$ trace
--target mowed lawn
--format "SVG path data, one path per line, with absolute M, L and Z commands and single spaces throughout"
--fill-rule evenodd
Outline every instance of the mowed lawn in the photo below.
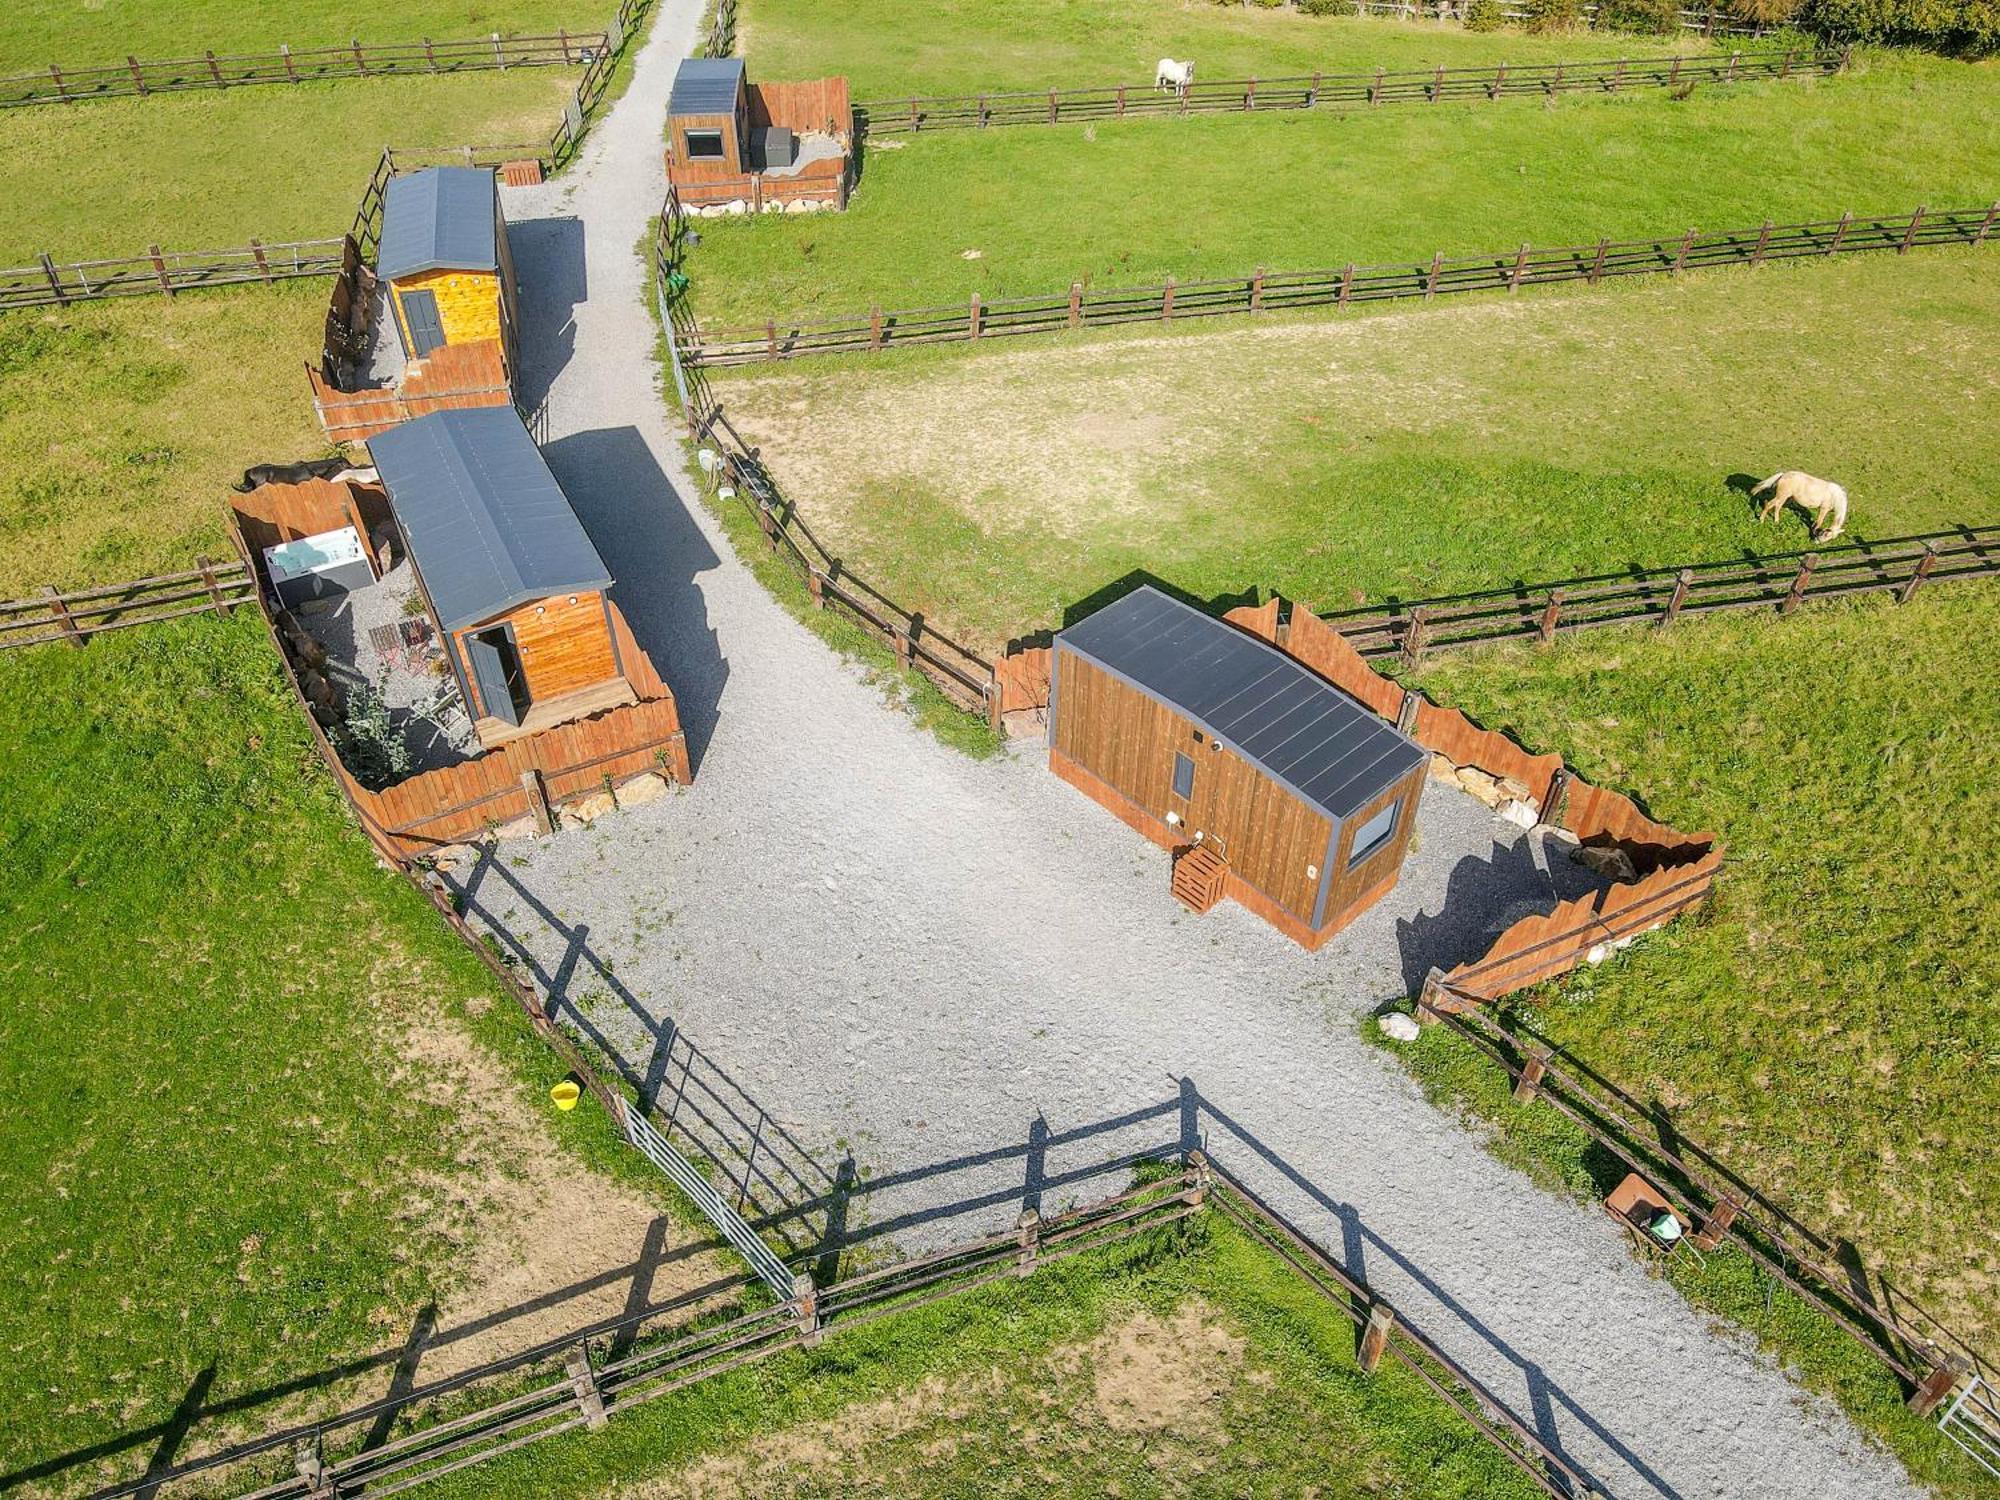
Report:
M 508 1188 L 553 1113 L 514 1104 L 527 1126 L 493 1131 L 494 1098 L 520 1086 L 514 1076 L 481 1078 L 476 1098 L 456 1082 L 481 1051 L 480 1026 L 519 1052 L 518 1070 L 543 1088 L 562 1075 L 423 901 L 379 866 L 322 774 L 256 617 L 242 612 L 107 635 L 80 652 L 54 647 L 0 653 L 0 967 L 9 999 L 0 1023 L 0 1343 L 0 1485 L 51 1464 L 63 1491 L 105 1471 L 70 1461 L 101 1443 L 117 1476 L 137 1476 L 183 1398 L 255 1427 L 311 1400 L 332 1365 L 400 1345 L 419 1306 L 457 1291 L 472 1248 L 507 1231 Z M 560 1131 L 610 1133 L 597 1112 L 579 1110 Z
M 0 265 L 32 265 L 41 252 L 63 261 L 142 255 L 150 244 L 185 250 L 243 247 L 252 236 L 271 242 L 340 236 L 347 228 L 384 144 L 410 147 L 546 143 L 577 70 L 539 68 L 496 73 L 316 84 L 97 102 L 61 108 L 0 109 L 0 160 L 40 163 L 37 170 L 11 172 L 0 185 Z
M 900 137 L 866 150 L 860 185 L 845 214 L 705 220 L 691 264 L 696 312 L 712 327 L 962 302 L 970 296 L 1058 295 L 1073 281 L 1104 287 L 1247 275 L 1255 268 L 1311 269 L 1489 251 L 1665 235 L 1866 213 L 1984 206 L 2000 194 L 2000 91 L 1991 68 L 1875 52 L 1844 77 L 1700 89 L 1680 102 L 1659 91 L 1589 97 L 1043 126 Z
M 371 44 L 486 37 L 496 31 L 505 36 L 554 34 L 558 27 L 580 30 L 601 29 L 614 7 L 603 0 L 170 0 L 167 0 L 40 0 L 8 7 L 0 19 L 0 75 L 46 70 L 52 62 L 68 69 L 121 64 L 132 54 L 143 60 L 198 58 L 208 49 L 220 54 L 274 51 L 284 43 L 295 49 L 344 46 L 356 39 Z
M 1762 524 L 1742 487 L 1787 466 L 1843 481 L 1853 500 L 1847 539 L 1881 538 L 2000 518 L 2000 380 L 1989 354 L 2000 306 L 2000 261 L 1992 250 L 1966 249 L 1483 297 L 1418 309 L 1103 335 L 821 360 L 808 365 L 717 374 L 714 391 L 827 544 L 888 595 L 985 648 L 1052 627 L 1101 590 L 1144 572 L 1205 598 L 1264 588 L 1326 607 L 1803 547 L 1808 530 L 1796 512 Z
M 318 353 L 328 287 L 323 280 L 17 312 L 0 316 L 0 598 L 16 598 L 49 584 L 71 587 L 185 569 L 198 553 L 233 558 L 223 525 L 226 490 L 250 464 L 324 456 L 332 451 L 314 417 L 303 364 Z
M 1582 1061 L 1629 1089 L 1825 1235 L 1851 1240 L 1865 1264 L 1988 1353 L 2000 1345 L 2000 1249 L 1992 1232 L 2000 1169 L 1989 1126 L 2000 1101 L 2000 914 L 1990 877 L 1991 830 L 2000 819 L 2000 658 L 1989 648 L 2000 585 L 1960 583 L 1936 588 L 1906 607 L 1885 601 L 1806 608 L 1785 622 L 1763 615 L 1704 620 L 1676 632 L 1579 635 L 1547 650 L 1501 649 L 1437 657 L 1419 677 L 1426 690 L 1539 748 L 1560 748 L 1583 775 L 1641 797 L 1654 815 L 1683 828 L 1718 828 L 1729 858 L 1712 907 L 1523 1004 L 1525 1013 Z M 1419 1069 L 1449 1070 L 1451 1047 L 1444 1038 L 1419 1050 Z
M 1586 33 L 1533 37 L 1517 30 L 1478 35 L 1455 25 L 1346 17 L 1312 17 L 1296 11 L 1180 0 L 1022 0 L 1001 6 L 973 0 L 742 0 L 737 52 L 750 58 L 755 78 L 800 79 L 835 74 L 847 76 L 855 100 L 1150 82 L 1161 56 L 1195 61 L 1198 80 L 1267 78 L 1325 72 L 1549 62 L 1701 52 L 1710 45 L 1690 33 L 1677 38 Z

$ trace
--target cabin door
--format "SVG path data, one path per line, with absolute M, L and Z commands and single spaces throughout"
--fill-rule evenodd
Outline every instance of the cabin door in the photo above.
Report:
M 472 674 L 484 713 L 511 725 L 519 725 L 531 702 L 511 626 L 502 625 L 471 634 L 464 639 Z
M 434 293 L 428 290 L 410 290 L 399 293 L 399 298 L 407 331 L 406 352 L 411 359 L 423 358 L 446 343 L 439 307 Z

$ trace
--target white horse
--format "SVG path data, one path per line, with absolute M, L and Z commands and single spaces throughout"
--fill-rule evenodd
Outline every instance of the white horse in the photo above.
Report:
M 1157 91 L 1183 93 L 1194 83 L 1195 65 L 1193 61 L 1177 61 L 1169 57 L 1160 59 L 1157 65 L 1155 85 Z
M 1775 518 L 1788 502 L 1814 515 L 1811 530 L 1814 541 L 1830 541 L 1844 529 L 1848 511 L 1848 495 L 1842 486 L 1799 471 L 1780 471 L 1753 488 L 1753 497 L 1771 490 L 1771 498 L 1760 510 L 1759 521 Z

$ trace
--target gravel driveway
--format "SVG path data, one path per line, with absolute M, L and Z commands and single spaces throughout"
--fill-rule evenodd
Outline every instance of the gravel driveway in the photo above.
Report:
M 659 135 L 670 78 L 698 23 L 693 0 L 667 0 L 629 92 L 592 133 L 579 167 L 551 185 L 506 195 L 524 296 L 528 391 L 546 397 L 550 460 L 616 575 L 624 606 L 680 696 L 698 772 L 688 791 L 539 843 L 515 843 L 464 876 L 471 909 L 530 958 L 542 981 L 699 1136 L 725 1134 L 750 1151 L 764 1201 L 820 1197 L 851 1160 L 861 1175 L 841 1211 L 846 1233 L 910 1246 L 1009 1223 L 1023 1203 L 1103 1190 L 1065 1177 L 1112 1155 L 1205 1140 L 1211 1151 L 1362 1274 L 1616 1496 L 1913 1495 L 1895 1462 L 1867 1449 L 1842 1417 L 1647 1275 L 1602 1214 L 1541 1192 L 1485 1151 L 1479 1135 L 1434 1111 L 1395 1063 L 1360 1040 L 1360 1017 L 1438 963 L 1477 952 L 1486 934 L 1578 874 L 1466 797 L 1429 787 L 1416 850 L 1397 889 L 1318 955 L 1306 955 L 1236 906 L 1188 917 L 1168 898 L 1166 858 L 1048 773 L 1037 754 L 975 764 L 939 746 L 779 608 L 740 565 L 697 502 L 659 399 L 639 242 L 663 191 Z

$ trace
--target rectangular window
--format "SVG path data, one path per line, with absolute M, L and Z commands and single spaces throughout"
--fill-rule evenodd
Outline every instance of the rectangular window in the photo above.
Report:
M 1387 844 L 1395 832 L 1400 812 L 1401 800 L 1399 799 L 1373 815 L 1355 830 L 1349 861 L 1350 868 L 1361 863 Z
M 719 159 L 724 156 L 723 133 L 719 130 L 698 130 L 690 129 L 685 134 L 687 156 L 691 159 Z
M 1195 762 L 1187 755 L 1176 752 L 1172 783 L 1173 794 L 1184 801 L 1191 798 L 1194 782 Z

